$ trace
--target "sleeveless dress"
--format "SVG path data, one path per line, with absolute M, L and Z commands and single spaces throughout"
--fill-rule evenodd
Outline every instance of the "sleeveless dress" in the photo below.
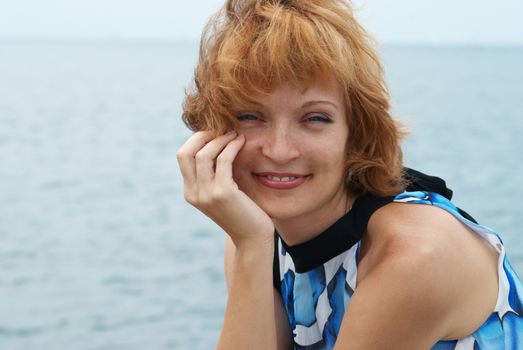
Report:
M 510 350 L 523 349 L 523 286 L 509 262 L 501 239 L 497 233 L 486 227 L 477 224 L 473 218 L 450 202 L 452 192 L 444 186 L 418 186 L 419 183 L 409 187 L 407 191 L 392 197 L 377 197 L 365 195 L 357 199 L 351 210 L 320 235 L 305 243 L 290 247 L 276 234 L 274 265 L 274 285 L 280 292 L 293 334 L 294 349 L 321 350 L 334 348 L 344 313 L 356 287 L 357 266 L 361 238 L 366 229 L 367 222 L 374 211 L 391 202 L 433 205 L 443 209 L 450 213 L 493 246 L 499 254 L 498 263 L 498 273 L 499 285 L 497 302 L 493 313 L 474 333 L 463 339 L 439 341 L 430 349 L 435 350 Z M 422 190 L 429 188 L 436 189 L 439 193 Z M 429 177 L 443 182 L 440 178 Z

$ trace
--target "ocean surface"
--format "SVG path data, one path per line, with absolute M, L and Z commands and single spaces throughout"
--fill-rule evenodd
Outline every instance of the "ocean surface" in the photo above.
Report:
M 169 44 L 49 43 L 4 43 L 0 45 L 0 350 L 121 350 L 213 349 L 219 334 L 226 297 L 222 268 L 223 233 L 208 219 L 184 202 L 175 152 L 190 134 L 180 120 L 182 99 L 196 63 L 197 45 L 193 43 Z M 404 144 L 407 165 L 444 177 L 454 192 L 454 201 L 482 223 L 501 232 L 510 258 L 519 274 L 523 276 L 523 155 L 523 48 L 397 47 L 383 47 L 382 52 L 392 97 L 394 113 L 412 132 Z

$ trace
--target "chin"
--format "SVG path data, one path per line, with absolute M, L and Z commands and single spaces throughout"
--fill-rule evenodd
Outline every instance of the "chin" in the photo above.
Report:
M 278 221 L 281 220 L 287 220 L 302 216 L 306 212 L 306 208 L 297 204 L 305 201 L 302 199 L 298 199 L 294 197 L 289 198 L 274 198 L 270 199 L 266 198 L 260 199 L 252 198 L 259 207 L 271 217 L 271 219 Z

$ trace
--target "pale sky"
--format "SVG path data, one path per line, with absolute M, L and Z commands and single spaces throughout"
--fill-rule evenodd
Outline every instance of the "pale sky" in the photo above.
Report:
M 221 5 L 222 0 L 198 0 L 186 1 L 162 0 L 0 0 L 0 39 L 19 38 L 66 38 L 148 40 L 197 40 L 208 16 Z M 428 44 L 523 45 L 523 0 L 353 0 L 362 24 L 380 41 L 386 44 Z

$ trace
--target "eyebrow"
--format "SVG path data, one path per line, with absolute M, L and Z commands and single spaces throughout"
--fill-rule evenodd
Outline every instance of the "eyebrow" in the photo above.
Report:
M 330 101 L 326 100 L 313 100 L 305 103 L 300 107 L 301 109 L 315 105 L 320 104 L 327 104 L 332 106 L 337 110 L 338 110 L 338 106 L 334 103 Z
M 337 110 L 339 109 L 337 105 L 333 102 L 326 100 L 314 100 L 306 102 L 299 107 L 299 109 L 302 109 L 319 104 L 327 104 L 332 106 Z M 262 104 L 258 102 L 253 100 L 248 100 L 250 101 L 246 101 L 250 104 L 259 106 L 263 106 Z

